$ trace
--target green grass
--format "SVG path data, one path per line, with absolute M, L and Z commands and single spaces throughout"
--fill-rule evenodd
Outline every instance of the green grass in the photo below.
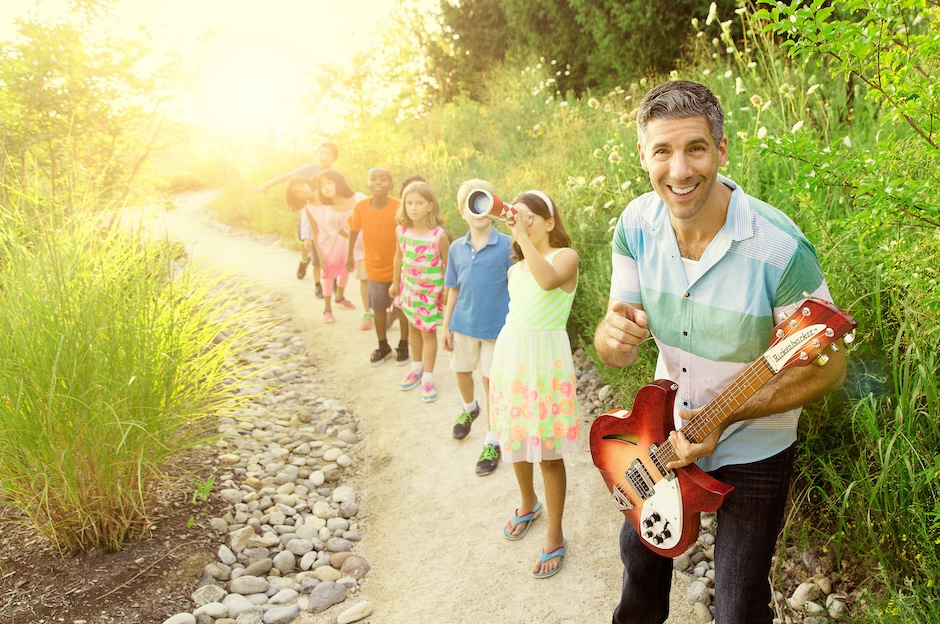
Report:
M 177 247 L 120 230 L 101 231 L 94 222 L 79 219 L 52 224 L 5 211 L 0 214 L 0 313 L 6 324 L 0 336 L 0 482 L 0 500 L 19 509 L 33 526 L 62 550 L 79 550 L 100 544 L 118 550 L 123 542 L 145 534 L 154 485 L 173 456 L 212 436 L 213 423 L 203 418 L 228 398 L 220 383 L 234 372 L 232 350 L 248 335 L 247 312 L 226 309 L 245 301 L 213 279 L 180 267 Z

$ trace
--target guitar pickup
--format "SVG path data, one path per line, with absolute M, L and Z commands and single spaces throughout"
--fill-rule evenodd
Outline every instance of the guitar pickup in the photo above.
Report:
M 666 468 L 664 464 L 662 463 L 658 453 L 659 446 L 655 443 L 650 445 L 649 450 L 649 456 L 662 477 L 666 479 L 671 480 L 675 475 L 673 471 Z
M 634 490 L 641 499 L 645 500 L 652 496 L 654 483 L 643 463 L 639 459 L 635 459 L 625 474 L 628 481 Z

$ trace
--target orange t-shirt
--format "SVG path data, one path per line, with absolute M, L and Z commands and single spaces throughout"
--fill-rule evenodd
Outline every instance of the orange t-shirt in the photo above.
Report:
M 352 215 L 348 219 L 350 230 L 359 232 L 364 244 L 365 254 L 364 260 L 368 281 L 393 282 L 393 266 L 397 243 L 396 232 L 396 214 L 401 203 L 399 199 L 389 197 L 386 206 L 379 210 L 373 209 L 370 197 L 355 204 Z

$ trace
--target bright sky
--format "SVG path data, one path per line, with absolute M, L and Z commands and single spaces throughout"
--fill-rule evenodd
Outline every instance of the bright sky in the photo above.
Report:
M 200 36 L 210 30 L 222 33 L 202 54 L 209 66 L 198 87 L 184 97 L 184 106 L 190 116 L 199 123 L 233 131 L 271 124 L 273 119 L 285 124 L 300 113 L 299 106 L 293 99 L 312 67 L 325 62 L 344 63 L 369 39 L 368 35 L 384 17 L 392 0 L 116 0 L 117 32 L 133 33 L 141 23 L 167 48 L 191 52 Z M 61 15 L 67 12 L 68 0 L 0 0 L 0 38 L 7 39 L 12 35 L 11 19 L 31 10 L 50 15 Z

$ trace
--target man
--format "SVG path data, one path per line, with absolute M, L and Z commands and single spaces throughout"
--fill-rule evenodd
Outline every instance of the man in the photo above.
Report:
M 750 196 L 717 171 L 729 161 L 720 103 L 704 85 L 678 80 L 661 85 L 646 94 L 637 112 L 638 153 L 655 190 L 632 201 L 621 215 L 613 237 L 613 267 L 608 311 L 597 329 L 594 343 L 601 361 L 620 368 L 635 362 L 639 345 L 651 334 L 659 348 L 656 377 L 678 383 L 676 429 L 697 412 L 768 348 L 779 313 L 789 315 L 804 298 L 803 292 L 831 300 L 815 251 L 795 224 L 778 210 Z M 743 404 L 711 436 L 700 443 L 690 443 L 682 433 L 672 432 L 670 439 L 680 460 L 668 464 L 669 469 L 696 463 L 715 478 L 736 488 L 718 511 L 715 559 L 715 620 L 721 624 L 770 624 L 773 616 L 768 574 L 782 518 L 792 470 L 797 425 L 801 407 L 840 386 L 845 376 L 845 351 L 832 352 L 828 365 L 788 368 L 772 379 Z M 619 537 L 624 571 L 621 601 L 613 615 L 614 624 L 662 623 L 668 615 L 672 562 L 645 547 L 627 521 Z

